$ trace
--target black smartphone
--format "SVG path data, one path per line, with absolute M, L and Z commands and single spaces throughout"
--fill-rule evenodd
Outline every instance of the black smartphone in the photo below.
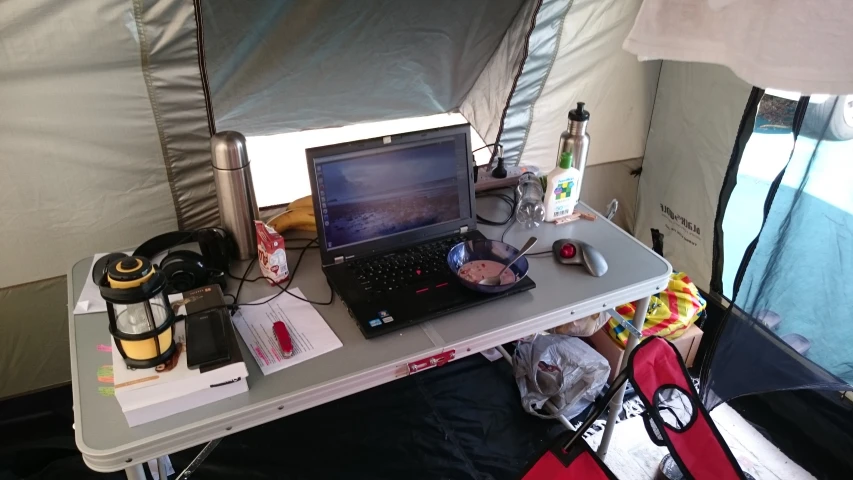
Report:
M 225 321 L 229 321 L 227 309 L 216 309 L 188 315 L 185 321 L 187 362 L 189 368 L 193 369 L 230 360 L 230 356 L 225 335 Z

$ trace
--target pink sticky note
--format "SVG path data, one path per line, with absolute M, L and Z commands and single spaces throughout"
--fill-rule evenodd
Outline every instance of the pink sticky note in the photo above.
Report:
M 112 352 L 112 348 L 110 345 L 100 344 L 98 345 L 97 346 L 97 350 L 101 352 Z

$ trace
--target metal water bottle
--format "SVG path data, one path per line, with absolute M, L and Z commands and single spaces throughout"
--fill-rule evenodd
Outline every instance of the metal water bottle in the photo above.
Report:
M 560 159 L 563 153 L 571 152 L 574 166 L 580 173 L 576 188 L 581 192 L 582 185 L 590 142 L 590 137 L 587 133 L 587 127 L 590 117 L 589 112 L 584 109 L 585 102 L 577 102 L 577 108 L 570 111 L 568 115 L 569 122 L 567 130 L 561 134 L 556 162 L 559 166 Z
M 238 260 L 247 260 L 257 255 L 256 233 L 253 221 L 260 218 L 257 202 L 255 197 L 245 136 L 232 130 L 215 133 L 211 140 L 212 163 L 222 226 L 232 237 L 237 248 L 235 254 Z

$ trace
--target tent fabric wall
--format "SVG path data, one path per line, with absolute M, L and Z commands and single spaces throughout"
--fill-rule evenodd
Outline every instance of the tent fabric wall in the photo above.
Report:
M 318 0 L 308 2 L 267 0 L 248 3 L 234 0 L 204 1 L 205 48 L 218 129 L 235 129 L 248 136 L 274 134 L 357 123 L 436 114 L 456 110 L 478 78 L 525 0 L 403 2 L 388 0 L 349 2 Z
M 505 127 L 500 140 L 505 146 L 505 158 L 511 162 L 520 161 L 548 170 L 554 166 L 559 134 L 566 128 L 567 120 L 556 122 L 555 118 L 565 119 L 576 101 L 585 101 L 592 114 L 589 129 L 592 140 L 588 162 L 588 168 L 581 199 L 595 209 L 604 213 L 612 199 L 618 199 L 620 207 L 614 223 L 632 232 L 635 219 L 638 179 L 632 175 L 642 164 L 661 66 L 661 62 L 639 62 L 635 57 L 622 51 L 621 44 L 630 29 L 641 2 L 573 0 L 562 18 L 543 10 L 536 18 L 537 28 L 562 29 L 555 37 L 559 49 L 550 52 L 549 64 L 539 60 L 533 71 L 538 72 L 547 67 L 549 72 L 540 84 L 530 82 L 527 93 L 521 94 L 534 103 L 512 102 L 508 109 L 517 109 L 517 114 Z M 500 113 L 506 102 L 504 95 L 510 95 L 507 79 L 514 75 L 525 52 L 519 48 L 535 10 L 530 5 L 517 17 L 495 55 L 460 109 L 487 143 L 494 142 L 502 125 Z
M 659 82 L 639 187 L 635 236 L 648 245 L 652 244 L 651 229 L 657 229 L 664 237 L 664 255 L 676 270 L 687 272 L 699 288 L 708 291 L 712 272 L 714 224 L 720 191 L 731 154 L 740 121 L 752 87 L 738 78 L 727 68 L 715 65 L 664 61 Z
M 502 114 L 498 140 L 504 148 L 504 158 L 511 164 L 518 164 L 532 120 L 533 106 L 538 100 L 557 56 L 564 20 L 573 2 L 566 0 L 539 0 L 531 27 L 525 38 L 524 45 L 525 49 L 523 65 L 514 79 L 510 97 Z
M 207 172 L 209 161 L 209 133 L 195 38 L 196 28 L 192 2 L 181 0 L 156 1 L 100 0 L 71 2 L 52 0 L 7 0 L 0 3 L 0 232 L 0 342 L 0 398 L 68 381 L 67 300 L 63 277 L 71 264 L 95 252 L 127 249 L 154 235 L 182 227 L 219 223 L 211 174 Z
M 133 4 L 140 50 L 142 70 L 148 89 L 151 108 L 158 131 L 179 229 L 192 229 L 219 224 L 218 207 L 211 165 L 210 138 L 214 132 L 213 118 L 207 100 L 201 71 L 198 20 L 193 2 L 181 1 L 136 0 Z
M 618 226 L 627 232 L 632 233 L 636 218 L 636 203 L 639 179 L 637 173 L 643 164 L 642 157 L 628 160 L 590 165 L 586 168 L 584 176 L 584 187 L 581 192 L 581 201 L 602 214 L 606 213 L 611 200 L 616 199 L 618 203 L 618 209 L 613 221 Z
M 539 62 L 538 69 L 549 68 L 542 84 L 531 82 L 530 91 L 526 96 L 534 103 L 514 103 L 521 111 L 504 129 L 501 140 L 505 147 L 505 158 L 511 162 L 519 161 L 549 169 L 555 164 L 559 135 L 566 128 L 568 111 L 579 101 L 584 101 L 593 114 L 588 128 L 592 139 L 588 165 L 643 158 L 661 62 L 641 62 L 621 49 L 622 42 L 630 29 L 642 0 L 618 1 L 573 0 L 563 18 L 553 18 L 544 28 L 561 28 L 555 37 L 558 41 L 558 49 L 550 53 L 552 63 Z M 515 76 L 524 57 L 523 41 L 535 12 L 536 2 L 529 2 L 516 18 L 488 65 L 460 107 L 460 111 L 471 123 L 487 144 L 495 141 L 501 126 L 501 114 L 511 90 L 511 79 Z M 609 191 L 611 198 L 620 194 L 616 189 Z
M 130 247 L 157 233 L 218 222 L 212 175 L 209 171 L 209 141 L 195 42 L 192 4 L 178 0 L 134 3 L 124 0 L 101 0 L 90 2 L 58 2 L 51 0 L 14 0 L 0 3 L 0 106 L 0 229 L 4 234 L 0 240 L 4 268 L 0 269 L 0 288 L 64 274 L 70 263 L 94 252 Z M 147 62 L 140 54 L 147 44 Z
M 640 62 L 633 56 L 623 51 L 621 44 L 631 27 L 642 0 L 574 0 L 569 14 L 563 24 L 559 49 L 552 69 L 534 106 L 521 158 L 523 162 L 549 168 L 555 165 L 560 133 L 566 129 L 568 112 L 581 100 L 592 114 L 588 128 L 591 139 L 588 165 L 627 160 L 643 157 L 657 88 L 661 62 Z M 584 180 L 584 191 L 592 188 Z M 610 196 L 618 196 L 619 192 L 614 190 Z
M 0 302 L 4 318 L 0 320 L 0 399 L 61 384 L 70 381 L 67 310 L 67 292 L 65 275 L 48 279 L 7 288 L 0 289 Z
M 525 59 L 526 47 L 524 39 L 527 36 L 539 7 L 539 2 L 535 0 L 528 0 L 523 5 L 507 30 L 489 61 L 459 107 L 459 111 L 465 116 L 486 144 L 495 143 L 501 128 L 501 118 L 512 90 L 514 77 L 518 74 Z
M 3 260 L 0 278 L 0 288 L 64 274 L 71 262 L 97 251 L 133 245 L 150 234 L 176 229 L 177 222 L 145 80 L 140 72 L 140 51 L 131 3 L 123 0 L 104 0 L 96 2 L 58 2 L 50 0 L 15 0 L 0 3 L 0 83 L 0 170 L 0 250 Z

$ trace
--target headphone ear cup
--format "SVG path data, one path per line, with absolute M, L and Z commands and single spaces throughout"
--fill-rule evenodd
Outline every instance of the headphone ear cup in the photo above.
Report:
M 230 260 L 233 254 L 232 239 L 224 229 L 217 227 L 199 229 L 196 233 L 196 238 L 199 244 L 201 252 L 206 261 L 208 267 L 225 272 L 229 270 Z
M 167 294 L 183 292 L 206 285 L 208 276 L 202 255 L 191 251 L 182 250 L 168 254 L 160 263 L 160 268 L 167 280 Z
M 102 286 L 106 276 L 109 265 L 116 261 L 128 257 L 125 253 L 115 252 L 104 255 L 94 263 L 91 274 L 93 282 L 98 286 Z

